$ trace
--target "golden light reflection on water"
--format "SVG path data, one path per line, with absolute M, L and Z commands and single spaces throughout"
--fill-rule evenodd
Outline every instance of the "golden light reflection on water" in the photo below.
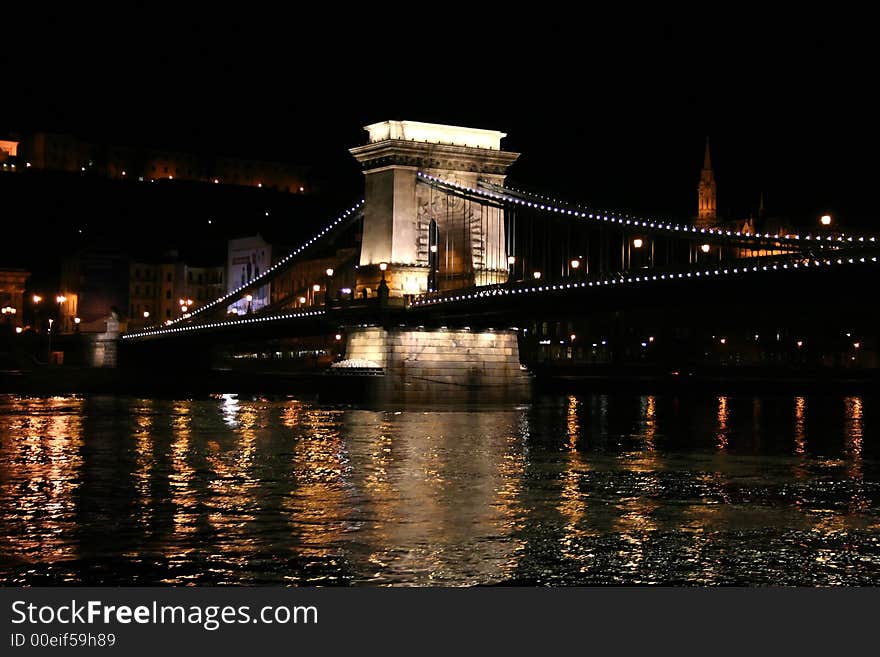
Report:
M 82 482 L 83 457 L 82 398 L 76 397 L 26 398 L 12 398 L 0 418 L 0 499 L 5 500 L 0 511 L 3 518 L 3 539 L 0 554 L 13 561 L 55 562 L 74 558 L 78 553 L 73 532 L 76 528 L 76 505 L 74 494 Z
M 703 403 L 698 448 L 692 452 L 670 443 L 677 423 L 668 420 L 670 405 L 657 397 L 568 396 L 538 410 L 533 407 L 486 412 L 387 412 L 321 407 L 311 402 L 238 398 L 228 394 L 208 401 L 133 400 L 129 403 L 83 405 L 83 399 L 0 399 L 0 576 L 15 562 L 36 564 L 94 558 L 89 549 L 138 561 L 154 553 L 173 565 L 160 581 L 246 581 L 264 562 L 275 568 L 272 581 L 326 583 L 347 576 L 358 583 L 429 585 L 491 583 L 530 575 L 556 564 L 587 579 L 613 567 L 608 581 L 653 581 L 663 563 L 673 563 L 697 583 L 722 581 L 739 557 L 733 535 L 755 542 L 754 530 L 780 536 L 798 530 L 807 541 L 860 540 L 847 532 L 875 528 L 873 490 L 877 483 L 863 397 L 834 398 L 836 413 L 822 415 L 810 398 L 810 450 L 831 456 L 807 456 L 807 399 L 800 396 L 786 400 L 785 434 L 774 439 L 784 453 L 705 448 L 735 430 L 738 442 L 774 436 L 769 400 L 765 419 L 754 401 L 752 414 L 728 411 L 749 399 L 714 397 Z M 785 543 L 826 569 L 840 568 L 841 552 Z M 106 517 L 128 535 L 96 541 L 94 521 L 109 509 L 126 517 Z M 105 499 L 108 490 L 133 497 L 118 503 Z
M 865 511 L 869 507 L 869 502 L 865 495 L 864 484 L 863 459 L 863 401 L 861 397 L 853 396 L 844 398 L 845 414 L 845 452 L 848 464 L 847 473 L 852 485 L 852 493 L 850 503 L 850 513 Z
M 296 407 L 288 412 L 288 420 L 297 417 L 303 432 L 296 444 L 292 445 L 290 467 L 295 476 L 295 486 L 285 498 L 282 505 L 292 531 L 298 537 L 298 552 L 308 557 L 326 557 L 342 552 L 339 542 L 347 528 L 347 511 L 350 506 L 350 489 L 347 479 L 349 475 L 346 450 L 340 431 L 340 421 L 343 411 L 302 407 L 299 402 L 290 402 Z
M 729 441 L 729 410 L 728 405 L 729 401 L 727 396 L 717 396 L 717 402 L 718 406 L 717 411 L 717 419 L 716 440 L 717 448 L 722 451 L 727 448 Z
M 370 549 L 363 554 L 363 567 L 370 580 L 386 581 L 405 578 L 409 572 L 410 584 L 423 585 L 454 582 L 476 583 L 513 573 L 524 545 L 511 534 L 523 528 L 520 493 L 524 457 L 522 437 L 514 430 L 518 417 L 507 412 L 501 425 L 497 414 L 448 412 L 424 413 L 377 413 L 366 416 L 373 422 L 364 422 L 363 413 L 346 416 L 344 431 L 352 458 L 353 484 L 363 497 L 360 507 L 364 518 L 357 539 Z
M 589 495 L 581 490 L 581 483 L 591 469 L 587 460 L 578 448 L 579 439 L 582 434 L 578 416 L 581 403 L 575 396 L 568 396 L 566 422 L 568 434 L 568 447 L 565 470 L 562 472 L 560 498 L 557 508 L 565 522 L 561 534 L 561 550 L 563 555 L 571 561 L 578 563 L 581 570 L 586 571 L 594 558 L 594 554 L 584 551 L 580 548 L 585 537 L 596 535 L 596 530 L 587 523 L 587 512 L 589 504 Z
M 169 481 L 171 500 L 174 507 L 173 523 L 175 535 L 190 534 L 196 531 L 198 497 L 194 487 L 195 470 L 189 462 L 192 419 L 190 413 L 193 403 L 188 400 L 173 402 L 171 409 L 171 430 L 172 440 L 170 448 L 171 466 Z M 169 556 L 179 556 L 176 546 L 169 546 Z
M 154 437 L 154 412 L 155 402 L 150 399 L 141 399 L 135 413 L 135 422 L 133 439 L 135 444 L 135 465 L 134 480 L 140 509 L 138 520 L 146 534 L 150 534 L 154 513 L 154 503 L 151 493 L 156 459 Z
M 203 454 L 208 471 L 207 487 L 211 494 L 212 503 L 207 518 L 208 524 L 223 537 L 223 549 L 229 552 L 245 552 L 251 545 L 246 524 L 255 520 L 258 507 L 257 503 L 259 479 L 254 470 L 254 463 L 258 429 L 265 420 L 260 401 L 240 402 L 236 395 L 223 395 L 221 405 L 224 425 L 233 431 L 230 437 L 225 437 L 221 440 L 208 440 Z
M 632 495 L 629 488 L 619 496 L 615 505 L 617 515 L 612 526 L 626 546 L 619 554 L 621 568 L 626 572 L 634 573 L 642 568 L 652 534 L 658 530 L 658 523 L 653 516 L 660 505 L 658 497 L 662 491 L 662 482 L 658 474 L 663 468 L 662 460 L 654 445 L 657 430 L 656 421 L 656 401 L 653 396 L 640 399 L 640 417 L 638 438 L 644 447 L 640 452 L 624 452 L 617 460 L 617 467 L 634 478 L 634 489 L 640 492 Z
M 806 414 L 806 399 L 800 395 L 795 398 L 795 422 L 794 431 L 795 453 L 801 455 L 805 454 L 806 442 L 806 432 L 805 428 Z

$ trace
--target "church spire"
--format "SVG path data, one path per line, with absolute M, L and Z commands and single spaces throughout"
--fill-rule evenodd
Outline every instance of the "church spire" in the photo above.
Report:
M 701 173 L 700 180 L 698 187 L 698 210 L 697 221 L 698 225 L 707 226 L 713 225 L 717 222 L 716 203 L 716 185 L 710 159 L 709 139 L 707 136 L 705 151 L 703 168 Z

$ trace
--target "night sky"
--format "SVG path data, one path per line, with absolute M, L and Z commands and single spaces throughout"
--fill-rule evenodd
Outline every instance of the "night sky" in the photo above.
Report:
M 740 218 L 755 210 L 762 191 L 769 214 L 787 217 L 796 224 L 811 225 L 820 212 L 831 211 L 845 224 L 873 227 L 878 136 L 874 41 L 868 20 L 853 16 L 838 20 L 824 15 L 772 20 L 760 15 L 650 16 L 612 20 L 583 13 L 482 14 L 470 23 L 451 9 L 435 5 L 423 13 L 377 6 L 374 12 L 340 22 L 339 15 L 303 13 L 288 18 L 261 11 L 227 17 L 184 15 L 150 4 L 129 15 L 110 15 L 110 27 L 83 13 L 22 18 L 13 43 L 0 54 L 6 93 L 0 112 L 0 130 L 76 132 L 85 138 L 320 165 L 339 177 L 340 199 L 356 196 L 361 177 L 346 150 L 365 141 L 361 126 L 390 117 L 498 129 L 509 133 L 504 147 L 524 153 L 510 173 L 512 182 L 604 207 L 651 215 L 689 217 L 696 211 L 696 189 L 706 135 L 711 138 L 720 212 L 728 218 Z

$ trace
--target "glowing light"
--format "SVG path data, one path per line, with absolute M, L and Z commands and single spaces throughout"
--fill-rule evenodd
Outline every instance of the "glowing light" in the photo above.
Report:
M 327 268 L 325 273 L 328 277 L 332 277 L 334 274 L 334 269 L 332 268 Z
M 342 335 L 340 334 L 336 334 L 335 336 L 335 340 L 338 341 L 340 341 L 342 339 Z
M 143 314 L 144 319 L 146 319 L 150 317 L 150 315 L 149 311 L 144 311 Z
M 78 325 L 81 321 L 81 318 L 77 317 L 74 317 L 74 323 Z
M 306 297 L 302 296 L 300 296 L 299 299 L 298 298 L 300 304 L 305 304 L 306 302 Z
M 313 292 L 318 292 L 321 290 L 321 286 L 318 284 L 314 284 L 312 287 Z
M 245 296 L 245 301 L 249 303 L 251 303 L 253 300 L 253 296 L 250 294 L 249 294 Z
M 38 304 L 42 301 L 42 297 L 38 295 L 34 294 L 32 298 L 34 304 Z
M 859 349 L 861 345 L 860 346 L 860 342 L 854 342 L 853 344 L 853 348 L 855 349 Z
M 796 345 L 799 349 L 800 348 L 802 347 L 804 343 L 802 340 L 798 340 L 796 343 Z
M 643 240 L 640 238 L 635 238 L 632 243 L 634 248 L 641 248 L 643 245 Z
M 830 214 L 826 214 L 821 216 L 820 221 L 821 225 L 825 226 L 829 226 L 832 222 L 832 218 Z
M 66 301 L 66 297 L 62 295 L 58 295 L 57 297 L 56 295 L 56 302 L 60 304 Z
M 516 257 L 511 255 L 507 257 L 507 261 L 508 265 L 514 265 L 516 261 Z
M 651 343 L 653 343 L 655 340 L 654 336 L 649 336 L 648 341 Z
M 540 271 L 535 271 L 533 274 L 534 279 L 538 280 L 539 279 L 540 279 L 542 275 Z
M 430 248 L 430 252 L 433 253 L 437 253 L 437 245 L 431 245 Z
M 571 267 L 575 269 L 579 268 L 581 262 L 577 259 L 572 259 L 570 263 Z
M 576 338 L 576 334 L 571 334 L 570 336 L 570 340 L 573 342 Z
M 16 327 L 15 331 L 17 334 L 21 334 L 23 331 L 22 327 Z
M 726 338 L 720 338 L 719 342 L 723 345 L 727 343 Z
M 703 253 L 709 253 L 710 249 L 711 248 L 709 244 L 703 244 L 700 248 Z
M 384 272 L 385 271 L 387 270 L 388 266 L 388 264 L 384 262 L 381 262 L 379 265 L 379 269 Z

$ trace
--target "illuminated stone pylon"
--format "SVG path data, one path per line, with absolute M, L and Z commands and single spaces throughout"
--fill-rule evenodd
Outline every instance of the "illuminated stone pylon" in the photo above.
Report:
M 500 150 L 504 132 L 407 121 L 385 121 L 364 127 L 369 132 L 369 143 L 350 150 L 365 172 L 365 212 L 362 247 L 357 279 L 358 295 L 366 288 L 374 295 L 383 275 L 378 265 L 387 263 L 385 274 L 390 296 L 417 294 L 433 289 L 449 289 L 504 282 L 507 276 L 507 257 L 503 210 L 470 202 L 418 183 L 417 173 L 421 172 L 473 188 L 481 180 L 501 185 L 507 170 L 520 154 Z

